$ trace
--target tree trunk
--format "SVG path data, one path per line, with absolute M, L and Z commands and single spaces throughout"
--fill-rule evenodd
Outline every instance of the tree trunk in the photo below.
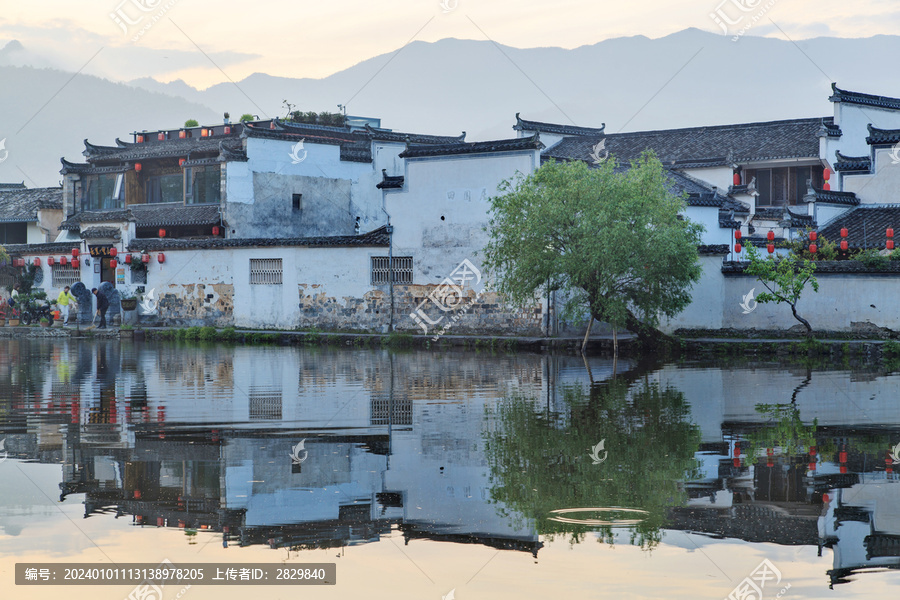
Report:
M 811 326 L 809 322 L 800 316 L 797 312 L 794 304 L 790 304 L 792 311 L 794 317 L 806 327 L 807 331 L 806 336 L 812 339 L 813 335 L 813 331 Z
M 613 341 L 614 355 L 614 361 L 618 354 L 617 331 L 616 327 L 614 325 L 612 328 Z
M 581 350 L 581 353 L 584 354 L 593 322 L 594 318 L 592 315 L 589 319 L 589 321 L 584 338 Z
M 632 312 L 628 310 L 625 324 L 627 329 L 636 335 L 642 346 L 651 347 L 668 344 L 673 344 L 677 341 L 672 337 L 655 328 L 648 325 L 639 320 Z

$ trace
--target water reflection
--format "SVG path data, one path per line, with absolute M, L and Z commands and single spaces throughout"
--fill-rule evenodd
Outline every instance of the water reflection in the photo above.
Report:
M 177 346 L 172 344 L 60 341 L 0 340 L 0 434 L 12 459 L 61 465 L 60 498 L 83 495 L 85 518 L 127 519 L 137 527 L 182 529 L 192 539 L 197 531 L 215 532 L 224 547 L 259 545 L 299 550 L 371 543 L 397 531 L 408 541 L 418 539 L 482 545 L 538 555 L 549 539 L 635 544 L 649 551 L 666 544 L 668 531 L 688 531 L 752 542 L 815 547 L 834 564 L 821 566 L 823 585 L 850 582 L 862 570 L 900 568 L 900 490 L 888 452 L 900 439 L 900 417 L 893 401 L 900 378 L 881 369 L 815 370 L 764 364 L 725 368 L 716 364 L 616 365 L 595 358 L 587 371 L 581 357 L 417 352 L 396 354 L 383 350 Z M 15 507 L 0 506 L 0 530 L 18 536 L 22 522 L 11 517 Z M 302 462 L 292 458 L 293 448 L 303 439 L 307 453 Z M 601 462 L 590 457 L 601 440 L 603 445 Z

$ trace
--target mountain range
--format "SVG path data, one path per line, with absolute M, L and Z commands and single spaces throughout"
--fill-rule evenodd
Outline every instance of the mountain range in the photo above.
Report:
M 28 186 L 53 185 L 59 180 L 59 156 L 80 161 L 84 137 L 97 144 L 113 144 L 116 137 L 129 140 L 131 131 L 180 127 L 188 117 L 207 124 L 220 122 L 226 110 L 234 120 L 245 112 L 264 118 L 285 115 L 285 99 L 301 111 L 337 111 L 339 103 L 347 106 L 348 114 L 382 118 L 382 126 L 396 130 L 451 135 L 466 131 L 469 141 L 512 137 L 516 113 L 527 119 L 598 127 L 605 122 L 607 132 L 632 131 L 831 115 L 830 84 L 836 82 L 844 89 L 900 97 L 900 73 L 888 68 L 890 57 L 900 55 L 900 35 L 854 39 L 821 37 L 796 42 L 747 35 L 734 42 L 731 37 L 690 29 L 657 39 L 639 36 L 610 39 L 577 48 L 514 48 L 487 41 L 446 39 L 435 42 L 413 42 L 395 52 L 376 56 L 322 79 L 290 78 L 260 73 L 200 90 L 181 80 L 164 83 L 146 77 L 120 82 L 55 69 L 18 42 L 9 42 L 0 52 L 0 137 L 10 155 L 0 163 L 0 182 L 25 181 Z

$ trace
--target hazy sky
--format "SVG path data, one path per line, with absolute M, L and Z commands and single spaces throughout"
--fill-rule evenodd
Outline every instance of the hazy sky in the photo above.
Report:
M 13 39 L 23 43 L 32 63 L 61 67 L 123 81 L 151 75 L 164 82 L 180 78 L 199 88 L 260 72 L 289 77 L 323 77 L 380 54 L 395 51 L 413 39 L 432 42 L 443 38 L 488 39 L 514 47 L 558 46 L 571 49 L 613 37 L 643 35 L 654 39 L 690 27 L 721 32 L 710 15 L 718 10 L 726 16 L 764 14 L 746 35 L 790 36 L 793 40 L 819 36 L 860 37 L 900 32 L 900 5 L 894 0 L 710 0 L 617 2 L 590 0 L 343 0 L 339 2 L 204 0 L 44 0 L 40 3 L 0 0 L 0 46 Z

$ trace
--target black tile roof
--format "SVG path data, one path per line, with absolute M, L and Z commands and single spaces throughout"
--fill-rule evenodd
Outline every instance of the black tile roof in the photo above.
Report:
M 873 248 L 885 248 L 886 236 L 886 230 L 891 227 L 896 231 L 895 238 L 900 242 L 900 204 L 892 205 L 860 205 L 836 217 L 818 231 L 821 235 L 832 241 L 840 241 L 840 228 L 847 228 L 849 234 L 847 238 L 849 247 L 862 249 Z
M 111 147 L 94 145 L 84 140 L 85 149 L 83 153 L 88 163 L 92 165 L 128 162 L 158 158 L 173 158 L 186 157 L 190 152 L 193 158 L 203 154 L 213 156 L 219 155 L 221 143 L 237 152 L 241 152 L 241 143 L 237 133 L 208 137 L 177 138 L 160 141 L 155 139 L 151 139 L 142 143 L 125 143 L 117 140 L 123 147 Z
M 780 221 L 784 218 L 786 209 L 792 223 L 792 227 L 809 228 L 815 228 L 816 226 L 813 217 L 807 214 L 798 214 L 791 211 L 789 207 L 763 207 L 757 209 L 751 220 L 759 219 L 766 220 Z
M 667 173 L 670 191 L 677 196 L 687 193 L 686 203 L 690 206 L 705 207 L 720 207 L 727 201 L 727 197 L 711 186 L 685 173 L 670 169 L 667 169 Z
M 69 254 L 73 248 L 77 248 L 80 242 L 50 242 L 52 243 L 30 244 L 16 244 L 4 245 L 4 247 L 11 256 L 19 256 L 29 254 Z
M 134 239 L 129 243 L 128 251 L 132 252 L 146 251 L 208 249 L 218 249 L 246 247 L 294 247 L 298 246 L 321 247 L 388 247 L 390 239 L 386 226 L 365 234 L 348 236 L 328 236 L 279 239 L 271 238 L 225 239 L 219 238 L 185 239 L 166 238 L 156 239 Z
M 831 118 L 825 119 L 825 123 L 823 125 L 823 132 L 826 137 L 834 138 L 838 138 L 842 137 L 842 131 L 840 127 L 834 124 L 833 117 Z
M 215 225 L 221 223 L 218 204 L 186 206 L 179 204 L 146 204 L 132 205 L 126 209 L 75 213 L 60 225 L 60 229 L 79 230 L 83 223 L 92 223 L 135 222 L 136 227 L 154 227 L 204 225 Z
M 120 239 L 121 235 L 121 229 L 114 227 L 89 227 L 81 232 L 82 239 Z
M 870 145 L 892 145 L 900 141 L 900 129 L 891 130 L 875 128 L 872 124 L 868 124 L 867 127 L 870 135 L 866 138 L 866 142 Z
M 17 190 L 26 189 L 24 182 L 20 183 L 0 183 L 0 190 Z
M 38 217 L 37 212 L 42 209 L 62 210 L 62 188 L 44 188 L 20 189 L 8 189 L 0 190 L 0 222 L 27 222 L 36 221 Z
M 397 132 L 378 128 L 374 128 L 366 123 L 365 130 L 369 138 L 373 140 L 382 141 L 403 142 L 411 144 L 443 144 L 464 143 L 466 134 L 464 130 L 460 136 L 443 136 Z
M 851 206 L 855 206 L 860 204 L 860 201 L 854 192 L 844 192 L 819 190 L 815 190 L 816 200 L 818 202 Z
M 852 157 L 843 155 L 840 151 L 836 151 L 836 161 L 833 166 L 836 171 L 849 172 L 860 171 L 871 172 L 872 161 L 870 156 Z
M 270 125 L 265 127 L 255 124 L 247 124 L 244 129 L 244 137 L 250 137 L 296 141 L 303 139 L 307 139 L 314 143 L 340 145 L 348 142 L 353 143 L 363 142 L 369 140 L 364 133 L 352 132 L 347 128 L 317 126 L 302 124 L 290 124 L 276 120 L 273 129 Z
M 873 95 L 839 89 L 836 83 L 832 83 L 833 95 L 829 97 L 829 101 L 834 102 L 841 102 L 888 109 L 900 109 L 900 99 L 882 96 Z
M 404 176 L 388 176 L 386 173 L 386 169 L 382 169 L 383 180 L 376 185 L 376 188 L 381 189 L 402 189 L 405 180 Z
M 545 146 L 539 141 L 539 133 L 530 137 L 478 142 L 432 145 L 411 145 L 398 156 L 402 158 L 413 158 L 424 157 L 502 152 L 541 149 Z
M 729 245 L 725 244 L 717 244 L 715 245 L 702 245 L 698 246 L 698 254 L 703 255 L 727 255 L 730 251 Z
M 664 165 L 682 168 L 700 168 L 788 158 L 819 159 L 819 132 L 828 118 L 812 118 L 779 121 L 612 134 L 602 136 L 568 137 L 546 150 L 543 154 L 552 158 L 592 161 L 591 154 L 595 146 L 605 140 L 605 149 L 620 162 L 627 164 L 639 158 L 643 150 L 652 149 Z
M 605 128 L 605 123 L 601 124 L 601 127 L 597 128 L 582 127 L 574 125 L 557 124 L 534 121 L 524 120 L 520 118 L 520 113 L 516 113 L 516 123 L 513 127 L 514 130 L 521 131 L 530 131 L 542 133 L 559 134 L 570 136 L 596 136 L 603 135 Z

